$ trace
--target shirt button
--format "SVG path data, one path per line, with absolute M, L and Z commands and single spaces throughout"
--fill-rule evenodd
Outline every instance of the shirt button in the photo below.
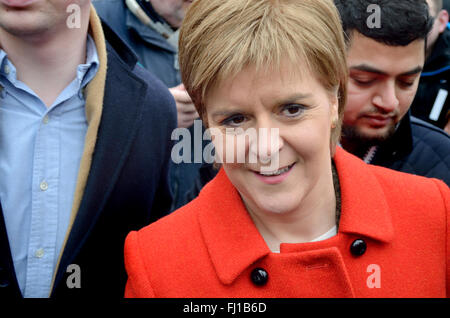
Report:
M 10 67 L 7 65 L 4 66 L 4 71 L 6 75 L 9 75 L 10 71 Z
M 37 258 L 42 258 L 44 255 L 44 249 L 40 248 L 41 249 L 36 250 L 35 255 Z
M 251 279 L 254 284 L 258 286 L 262 286 L 266 284 L 268 280 L 268 275 L 267 271 L 261 268 L 255 268 L 251 273 Z
M 364 240 L 360 239 L 357 239 L 351 244 L 350 249 L 351 253 L 355 256 L 360 256 L 364 254 L 366 252 L 367 246 Z
M 49 122 L 49 116 L 47 115 L 45 115 L 43 119 L 43 123 L 46 124 Z
M 46 191 L 48 189 L 48 185 L 46 181 L 44 181 L 40 183 L 40 188 L 42 191 Z

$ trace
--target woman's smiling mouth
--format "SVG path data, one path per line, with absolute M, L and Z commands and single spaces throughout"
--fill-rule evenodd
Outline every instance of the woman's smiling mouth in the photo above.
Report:
M 278 184 L 284 181 L 288 176 L 292 170 L 296 163 L 294 163 L 290 165 L 272 172 L 260 171 L 252 171 L 257 177 L 259 179 L 263 182 L 267 184 Z

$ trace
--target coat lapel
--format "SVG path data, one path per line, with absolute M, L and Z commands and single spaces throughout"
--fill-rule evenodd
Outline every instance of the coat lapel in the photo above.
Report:
M 120 64 L 113 53 L 109 52 L 108 58 L 113 61 L 109 66 L 106 80 L 108 84 L 105 89 L 104 105 L 101 122 L 98 133 L 97 140 L 90 170 L 81 204 L 65 247 L 55 281 L 55 286 L 75 256 L 85 238 L 94 226 L 104 207 L 109 196 L 115 185 L 121 169 L 127 157 L 140 120 L 144 94 L 135 93 L 136 99 L 132 103 L 137 107 L 129 107 L 130 101 L 126 98 L 134 91 L 141 92 L 145 90 L 145 84 L 137 78 L 133 80 L 121 81 L 121 77 L 129 70 L 116 65 Z
M 375 169 L 381 169 L 371 167 L 355 156 L 350 154 L 338 146 L 336 150 L 335 160 L 337 171 L 339 176 L 341 191 L 341 216 L 339 232 L 366 236 L 385 243 L 391 242 L 394 237 L 394 230 L 389 208 L 383 188 L 380 184 L 374 172 Z
M 214 179 L 204 187 L 200 193 L 199 198 L 196 202 L 200 202 L 201 206 L 197 208 L 198 212 L 198 218 L 202 234 L 212 261 L 221 282 L 227 285 L 232 283 L 249 265 L 269 254 L 270 250 L 254 224 L 244 205 L 238 192 L 228 178 L 223 168 L 222 168 Z M 230 259 L 229 255 L 234 255 Z

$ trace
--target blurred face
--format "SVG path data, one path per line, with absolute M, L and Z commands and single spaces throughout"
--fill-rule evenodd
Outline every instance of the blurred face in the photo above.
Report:
M 343 137 L 348 140 L 354 139 L 359 142 L 370 142 L 375 143 L 380 142 L 388 138 L 395 132 L 396 126 L 408 110 L 414 98 L 417 88 L 421 71 L 424 64 L 424 40 L 417 40 L 406 46 L 389 46 L 375 41 L 358 33 L 354 32 L 348 52 L 348 62 L 349 74 L 348 97 L 344 115 L 343 128 Z
M 449 16 L 447 11 L 443 10 L 438 11 L 433 0 L 427 0 L 428 5 L 430 10 L 430 15 L 434 17 L 433 27 L 429 34 L 427 38 L 427 54 L 431 53 L 433 47 L 440 34 L 446 30 L 447 24 L 449 21 Z
M 236 187 L 249 211 L 257 213 L 287 213 L 297 211 L 306 200 L 319 200 L 326 190 L 332 189 L 330 143 L 330 132 L 333 121 L 337 119 L 338 102 L 336 94 L 331 94 L 306 70 L 302 75 L 292 74 L 292 65 L 283 65 L 280 71 L 257 72 L 253 67 L 249 67 L 240 72 L 235 78 L 225 80 L 210 91 L 205 100 L 206 114 L 210 129 L 215 129 L 221 132 L 221 136 L 213 138 L 216 151 L 223 159 L 223 167 L 232 183 Z M 241 149 L 245 155 L 245 160 L 241 161 L 237 157 Z M 300 63 L 294 67 L 300 70 L 308 69 Z M 228 156 L 231 152 L 235 156 Z M 275 160 L 278 164 L 272 165 Z
M 18 37 L 33 36 L 45 32 L 61 30 L 61 28 L 67 28 L 66 22 L 70 14 L 66 12 L 67 8 L 70 4 L 78 4 L 80 8 L 84 8 L 90 4 L 90 0 L 0 0 L 0 32 L 4 31 Z
M 151 3 L 156 12 L 166 20 L 172 27 L 176 28 L 180 27 L 184 18 L 186 12 L 189 6 L 194 0 L 150 0 Z

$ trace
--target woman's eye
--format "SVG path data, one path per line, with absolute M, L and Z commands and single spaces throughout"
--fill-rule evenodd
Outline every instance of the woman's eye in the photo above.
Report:
M 245 120 L 245 116 L 240 114 L 236 114 L 229 117 L 222 121 L 221 124 L 227 126 L 231 126 L 236 127 L 242 124 Z
M 291 105 L 287 105 L 282 108 L 282 115 L 289 117 L 296 117 L 302 114 L 305 108 L 304 106 L 296 104 L 289 104 Z

